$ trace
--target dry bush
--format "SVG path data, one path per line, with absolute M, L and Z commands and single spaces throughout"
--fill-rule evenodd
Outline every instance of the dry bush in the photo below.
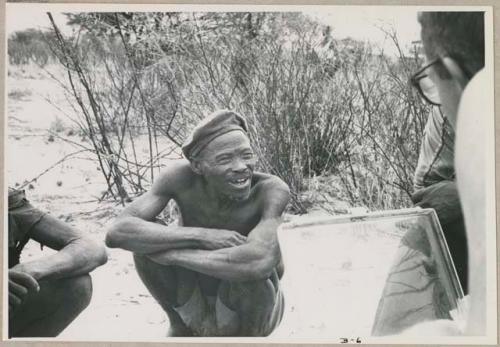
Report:
M 28 30 L 18 31 L 9 36 L 8 41 L 8 54 L 9 64 L 14 65 L 20 65 L 27 64 L 33 61 L 40 65 L 44 66 L 54 60 L 55 58 L 52 53 L 46 42 L 47 33 L 43 33 L 42 31 L 33 29 L 26 29 Z
M 82 114 L 81 123 L 99 159 L 112 194 L 113 188 L 123 201 L 130 189 L 137 194 L 144 190 L 144 181 L 150 184 L 165 154 L 159 150 L 158 142 L 166 136 L 174 146 L 179 146 L 193 126 L 208 113 L 221 108 L 233 109 L 245 115 L 249 122 L 251 139 L 259 158 L 260 169 L 281 177 L 291 187 L 293 211 L 301 213 L 306 212 L 308 206 L 302 195 L 309 177 L 335 174 L 339 176 L 347 195 L 353 203 L 365 205 L 372 209 L 398 208 L 408 205 L 414 171 L 427 110 L 405 81 L 420 63 L 418 56 L 393 59 L 377 52 L 369 45 L 350 40 L 335 40 L 328 29 L 297 13 L 89 13 L 72 15 L 71 22 L 79 27 L 78 36 L 70 38 L 59 37 L 54 51 L 66 68 L 71 82 L 66 84 Z M 147 136 L 149 157 L 145 163 L 137 159 L 134 141 L 140 135 Z
M 422 62 L 417 54 L 411 57 L 405 56 L 399 49 L 399 57 L 391 58 L 384 55 L 371 55 L 368 61 L 363 60 L 359 63 L 351 66 L 352 79 L 356 81 L 359 97 L 357 101 L 358 109 L 351 110 L 357 115 L 353 135 L 356 140 L 348 147 L 347 159 L 337 168 L 343 184 L 353 203 L 361 204 L 373 210 L 408 207 L 412 204 L 410 199 L 413 189 L 413 177 L 420 150 L 420 146 L 425 125 L 430 109 L 418 96 L 408 82 L 412 73 L 416 71 Z M 399 44 L 394 33 L 388 33 L 398 48 Z

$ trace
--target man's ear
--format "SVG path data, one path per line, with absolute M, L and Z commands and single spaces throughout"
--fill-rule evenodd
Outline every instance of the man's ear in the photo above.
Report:
M 463 90 L 469 81 L 469 80 L 466 75 L 462 69 L 453 58 L 449 57 L 445 57 L 441 59 L 442 63 L 448 72 L 451 76 L 453 80 L 457 83 L 459 87 Z
M 191 159 L 190 162 L 191 169 L 197 174 L 200 175 L 202 174 L 201 163 L 199 160 L 195 159 Z

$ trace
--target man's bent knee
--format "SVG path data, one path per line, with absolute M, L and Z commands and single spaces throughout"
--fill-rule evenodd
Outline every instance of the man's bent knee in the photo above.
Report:
M 133 257 L 136 269 L 139 274 L 145 272 L 149 274 L 150 272 L 153 274 L 157 274 L 158 272 L 162 272 L 168 271 L 168 270 L 173 267 L 169 266 L 163 265 L 156 263 L 149 258 L 145 255 L 140 254 L 136 253 L 133 253 Z
M 92 284 L 90 276 L 88 274 L 80 276 L 53 280 L 44 280 L 40 281 L 40 291 L 28 297 L 24 303 L 16 311 L 9 315 L 9 336 L 24 337 L 53 337 L 58 335 L 62 331 L 89 305 L 92 294 Z
M 238 312 L 241 324 L 240 325 L 241 329 L 238 335 L 245 336 L 266 336 L 270 334 L 279 323 L 282 317 L 284 303 L 282 295 L 278 287 L 279 282 L 275 283 L 270 279 L 265 280 L 242 282 L 233 282 L 228 285 L 227 295 L 226 299 L 229 303 L 228 307 Z M 221 290 L 221 301 L 223 301 L 222 295 L 225 290 Z
M 158 264 L 154 262 L 146 256 L 134 253 L 134 260 L 136 269 L 139 276 L 143 283 L 156 300 L 165 308 L 165 305 L 170 306 L 179 304 L 177 296 L 178 292 L 178 284 L 176 267 Z
M 267 306 L 272 309 L 278 290 L 270 279 L 265 280 L 238 282 L 225 282 L 221 291 L 221 298 L 223 302 L 228 304 L 230 308 L 241 310 L 245 310 L 247 308 L 265 307 Z M 227 289 L 223 288 L 227 285 Z
M 92 285 L 92 281 L 90 275 L 86 274 L 76 277 L 68 278 L 60 280 L 63 292 L 63 299 L 64 304 L 72 307 L 78 313 L 83 311 L 90 303 L 92 295 L 93 290 Z

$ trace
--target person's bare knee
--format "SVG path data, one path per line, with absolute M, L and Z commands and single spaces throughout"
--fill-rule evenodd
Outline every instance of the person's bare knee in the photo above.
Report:
M 90 275 L 86 274 L 81 276 L 69 278 L 61 280 L 61 284 L 63 293 L 63 300 L 64 304 L 69 306 L 77 313 L 82 312 L 90 303 L 92 295 L 93 288 L 92 287 L 92 281 Z
M 191 336 L 192 332 L 186 326 L 174 308 L 187 300 L 188 296 L 184 294 L 189 286 L 185 281 L 183 273 L 178 267 L 161 265 L 154 262 L 144 255 L 134 253 L 134 260 L 137 272 L 143 283 L 151 294 L 167 314 L 170 322 L 170 329 L 167 336 Z
M 262 310 L 263 307 L 265 312 L 267 308 L 270 312 L 274 305 L 276 294 L 275 288 L 271 281 L 272 280 L 268 280 L 258 281 L 247 283 L 240 289 L 246 294 L 242 299 L 241 308 L 245 309 L 246 308 L 254 309 L 257 307 Z
M 177 289 L 177 280 L 174 267 L 161 265 L 154 262 L 144 255 L 134 253 L 134 261 L 137 272 L 140 278 L 146 287 L 156 300 L 163 306 L 166 304 L 170 305 L 176 305 Z
M 249 310 L 255 310 L 258 306 L 260 311 L 264 307 L 270 307 L 271 310 L 276 297 L 276 288 L 270 279 L 265 280 L 238 282 L 222 282 L 219 292 L 222 302 L 232 309 L 242 312 Z
M 266 336 L 271 332 L 270 323 L 276 303 L 278 290 L 270 279 L 255 281 L 224 283 L 221 287 L 219 293 L 222 302 L 231 309 L 237 312 L 240 320 L 240 330 L 239 335 L 244 336 Z
M 89 305 L 92 294 L 92 284 L 90 276 L 87 274 L 85 275 L 54 280 L 44 280 L 40 281 L 40 291 L 29 296 L 20 308 L 16 312 L 9 316 L 9 335 L 19 337 L 53 337 L 58 335 L 62 331 Z

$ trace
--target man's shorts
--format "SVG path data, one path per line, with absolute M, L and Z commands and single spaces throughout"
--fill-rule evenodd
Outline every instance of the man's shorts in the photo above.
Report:
M 196 335 L 203 336 L 233 336 L 237 335 L 240 328 L 240 320 L 238 313 L 227 307 L 222 301 L 219 296 L 204 296 L 201 291 L 199 285 L 196 285 L 189 300 L 181 306 L 173 308 L 179 315 L 183 321 Z M 260 322 L 259 328 L 260 332 L 259 336 L 267 336 L 278 326 L 283 316 L 284 310 L 284 297 L 281 289 L 278 286 L 275 299 L 275 303 L 270 316 L 266 322 Z
M 29 233 L 32 229 L 43 217 L 46 213 L 33 207 L 26 198 L 24 190 L 18 190 L 9 188 L 8 201 L 8 223 L 9 245 L 8 253 L 9 259 L 9 269 L 19 263 L 22 250 L 30 238 Z

